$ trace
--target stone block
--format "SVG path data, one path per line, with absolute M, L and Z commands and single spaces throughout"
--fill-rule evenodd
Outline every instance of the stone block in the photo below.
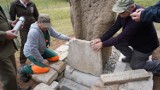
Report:
M 70 41 L 69 45 L 70 47 L 69 46 L 69 51 L 67 59 L 67 63 L 74 68 L 82 72 L 91 74 L 96 76 L 100 76 L 103 72 L 103 67 L 104 65 L 102 63 L 102 59 L 101 50 L 99 51 L 95 51 L 91 48 L 90 41 L 80 40 L 77 39 L 75 40 Z
M 55 71 L 52 69 L 50 69 L 50 71 L 46 73 L 42 74 L 34 74 L 32 75 L 32 79 L 33 79 L 38 82 L 48 84 L 46 85 L 50 85 L 53 81 L 57 79 L 58 75 L 57 71 Z
M 71 68 L 68 64 L 66 67 L 65 74 L 65 78 L 69 79 L 75 82 L 85 86 L 90 87 L 93 85 L 94 85 L 94 82 L 95 84 L 97 80 L 101 78 L 88 74 L 84 73 L 83 73 L 79 71 L 76 70 L 72 71 L 73 70 L 72 67 Z
M 63 72 L 66 66 L 65 62 L 61 61 L 57 61 L 52 63 L 51 62 L 50 67 L 54 68 L 60 75 L 62 72 L 62 70 Z
M 50 86 L 51 88 L 55 90 L 59 90 L 59 83 L 55 81 L 54 80 Z
M 43 83 L 41 83 L 37 85 L 33 90 L 56 90 L 54 89 L 53 89 L 49 86 Z
M 150 77 L 149 73 L 145 70 L 144 69 L 140 69 L 138 70 L 132 70 L 121 72 L 109 74 L 105 74 L 100 76 L 100 77 L 102 81 L 105 85 L 112 84 L 116 84 L 129 82 L 134 81 L 145 80 L 149 78 Z
M 74 82 L 71 80 L 64 78 L 62 79 L 61 79 L 59 83 L 60 85 L 60 90 L 61 90 L 61 89 L 63 86 L 66 87 L 71 90 L 89 90 L 89 88 Z
M 56 51 L 61 52 L 63 52 L 68 51 L 69 47 L 68 45 L 62 45 L 56 49 Z
M 119 90 L 153 90 L 153 76 L 151 72 L 148 74 L 150 74 L 150 78 L 146 80 L 136 81 L 130 82 L 120 85 Z

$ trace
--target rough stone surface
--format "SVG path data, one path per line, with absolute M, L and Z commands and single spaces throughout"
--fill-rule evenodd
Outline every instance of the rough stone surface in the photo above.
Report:
M 70 0 L 71 12 L 71 19 L 74 32 L 77 39 L 87 40 L 91 40 L 102 36 L 104 32 L 110 28 L 113 24 L 115 20 L 116 16 L 116 13 L 113 12 L 111 8 L 112 8 L 115 3 L 115 0 Z M 111 48 L 104 48 L 103 47 L 102 52 L 103 63 L 106 63 L 107 59 L 108 60 L 111 53 Z
M 60 74 L 62 73 L 62 70 L 63 72 L 66 66 L 65 62 L 61 61 L 56 61 L 58 62 L 55 62 L 49 65 L 53 68 Z
M 95 84 L 97 80 L 101 78 L 88 74 L 84 73 L 83 73 L 79 71 L 76 70 L 72 71 L 72 66 L 71 68 L 68 64 L 66 67 L 65 74 L 65 78 L 69 79 L 75 82 L 85 86 L 90 87 L 93 85 L 94 85 L 94 82 Z
M 113 47 L 112 48 L 112 53 L 110 57 L 109 56 L 109 61 L 108 59 L 106 66 L 105 64 L 104 73 L 106 74 L 113 73 L 116 66 L 117 61 L 118 61 L 120 56 L 120 52 L 116 49 Z
M 144 80 L 149 78 L 150 77 L 149 73 L 145 70 L 144 69 L 141 69 L 137 70 L 133 70 L 121 72 L 109 74 L 100 75 L 102 76 L 100 77 L 104 84 L 108 85 L 109 84 L 113 84 L 124 83 L 132 81 Z
M 151 72 L 150 75 L 151 77 L 149 79 L 141 81 L 136 81 L 130 82 L 120 85 L 119 90 L 153 90 L 153 76 Z
M 100 37 L 103 33 L 111 27 L 114 22 L 116 15 L 111 9 L 115 3 L 115 1 L 113 0 L 70 0 L 71 10 L 71 19 L 76 38 L 81 39 L 90 40 L 94 38 Z
M 102 59 L 101 51 L 97 51 L 99 52 L 93 50 L 90 45 L 90 41 L 80 40 L 77 39 L 75 40 L 70 41 L 69 48 L 69 52 L 67 60 L 67 63 L 74 68 L 82 72 L 91 74 L 96 76 L 100 76 L 103 72 L 103 68 L 104 64 L 103 66 L 102 62 L 103 64 Z
M 55 81 L 53 82 L 52 83 L 49 87 L 50 87 L 55 90 L 59 90 L 59 83 Z
M 118 90 L 119 89 L 119 85 L 121 84 L 108 85 L 104 85 L 104 84 L 100 78 L 90 89 L 91 90 Z
M 56 90 L 54 89 L 53 89 L 47 85 L 43 83 L 40 83 L 40 84 L 36 86 L 33 90 Z
M 60 83 L 59 81 L 60 87 L 61 89 L 63 85 L 64 86 L 72 90 L 88 90 L 90 89 L 84 86 L 74 82 L 68 79 L 64 78 L 62 79 L 61 79 Z
M 52 69 L 50 69 L 50 71 L 46 73 L 42 74 L 34 74 L 32 75 L 32 79 L 33 79 L 38 82 L 48 84 L 46 85 L 50 85 L 54 80 L 57 80 L 55 79 L 59 76 L 58 75 L 57 71 L 55 71 Z

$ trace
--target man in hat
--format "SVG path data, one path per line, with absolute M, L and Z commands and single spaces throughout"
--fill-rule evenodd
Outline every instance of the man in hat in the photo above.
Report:
M 148 22 L 152 22 L 152 21 L 160 23 L 160 15 L 159 17 L 160 13 L 160 0 L 156 5 L 149 7 L 145 9 L 139 9 L 135 11 L 135 12 L 131 14 L 133 20 L 137 21 Z
M 111 28 L 101 37 L 92 41 L 91 46 L 92 46 L 94 50 L 100 50 L 100 48 L 105 47 L 114 46 L 126 57 L 121 60 L 124 62 L 129 62 L 132 69 L 146 69 L 147 71 L 151 71 L 155 74 L 159 74 L 160 70 L 160 61 L 149 61 L 149 57 L 152 53 L 159 45 L 157 35 L 154 26 L 152 22 L 137 22 L 133 21 L 130 15 L 133 12 L 142 7 L 139 6 L 135 4 L 133 0 L 117 0 L 117 1 L 112 10 L 117 13 L 118 13 L 118 15 L 117 19 Z M 122 28 L 122 32 L 117 36 L 116 37 L 112 37 L 116 32 L 120 30 L 120 28 Z
M 24 55 L 35 65 L 27 65 L 19 69 L 19 74 L 20 72 L 21 79 L 27 79 L 28 74 L 36 74 L 45 73 L 49 71 L 49 67 L 47 67 L 49 63 L 50 62 L 54 62 L 59 60 L 59 56 L 52 50 L 47 47 L 50 45 L 50 40 L 51 40 L 50 36 L 63 40 L 68 41 L 70 40 L 70 37 L 67 36 L 59 33 L 55 31 L 56 30 L 52 27 L 51 22 L 49 15 L 45 14 L 40 14 L 38 18 L 38 21 L 32 24 L 30 28 L 30 30 L 28 34 L 27 40 L 24 47 Z

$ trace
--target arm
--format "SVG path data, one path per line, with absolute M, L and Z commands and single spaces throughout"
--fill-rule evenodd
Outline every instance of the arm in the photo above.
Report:
M 104 48 L 105 47 L 112 46 L 117 44 L 120 43 L 127 42 L 132 38 L 134 37 L 137 32 L 138 29 L 139 31 L 138 27 L 139 29 L 140 23 L 139 22 L 135 23 L 137 22 L 134 22 L 132 23 L 125 28 L 121 33 L 122 34 L 120 34 L 116 37 L 110 39 L 102 42 Z
M 9 10 L 10 18 L 13 22 L 16 18 L 16 12 L 17 14 L 16 9 L 13 3 L 12 3 L 10 7 L 10 12 Z
M 140 21 L 153 22 L 151 21 L 158 22 L 160 23 L 160 3 L 159 1 L 156 5 L 146 8 L 145 10 L 141 12 Z
M 34 10 L 33 15 L 36 20 L 38 19 L 39 13 L 37 8 L 35 4 L 34 5 Z
M 44 60 L 42 56 L 41 55 L 41 54 L 38 49 L 39 45 L 39 40 L 38 42 L 39 38 L 35 33 L 37 32 L 33 32 L 28 34 L 28 38 L 27 39 L 29 40 L 31 53 L 36 60 L 40 62 L 42 62 Z
M 63 34 L 61 34 L 55 31 L 53 27 L 49 30 L 51 35 L 51 36 L 56 38 L 59 39 L 69 41 L 71 39 L 69 37 Z
M 112 27 L 106 32 L 105 32 L 101 38 L 101 41 L 103 41 L 107 40 L 113 36 L 113 35 L 122 27 L 121 22 L 120 18 L 121 20 L 120 16 L 118 16 L 116 21 Z

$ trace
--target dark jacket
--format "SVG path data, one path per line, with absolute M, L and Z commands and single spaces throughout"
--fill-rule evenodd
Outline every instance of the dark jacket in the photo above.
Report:
M 160 1 L 155 5 L 147 8 L 143 11 L 142 11 L 140 19 L 142 20 L 140 21 L 150 22 L 154 21 L 155 22 L 159 22 L 160 24 Z
M 151 52 L 159 46 L 158 39 L 156 32 L 156 31 L 152 22 L 137 22 L 133 21 L 131 17 L 130 16 L 126 18 L 121 18 L 123 17 L 118 16 L 116 21 L 112 27 L 101 37 L 102 43 L 103 41 L 103 46 L 106 47 L 118 44 L 127 42 L 129 45 L 133 47 L 133 49 L 134 49 L 143 53 L 149 53 Z M 111 38 L 116 32 L 120 30 L 120 28 L 122 28 L 122 32 L 116 37 Z M 138 6 L 136 6 L 136 9 L 141 8 Z
M 25 23 L 24 28 L 28 28 L 29 29 L 31 24 L 35 22 L 35 20 L 36 22 L 39 15 L 39 13 L 37 9 L 35 4 L 32 2 L 28 3 L 26 8 L 19 0 L 15 0 L 17 1 L 12 2 L 9 13 L 10 15 L 11 20 L 15 20 L 17 15 L 17 17 L 24 16 L 26 20 Z
M 0 5 L 0 61 L 14 54 L 15 53 L 15 49 L 13 40 L 7 40 L 5 36 L 6 33 L 4 33 L 8 30 L 11 30 L 11 27 L 8 22 L 3 10 L 2 9 Z

